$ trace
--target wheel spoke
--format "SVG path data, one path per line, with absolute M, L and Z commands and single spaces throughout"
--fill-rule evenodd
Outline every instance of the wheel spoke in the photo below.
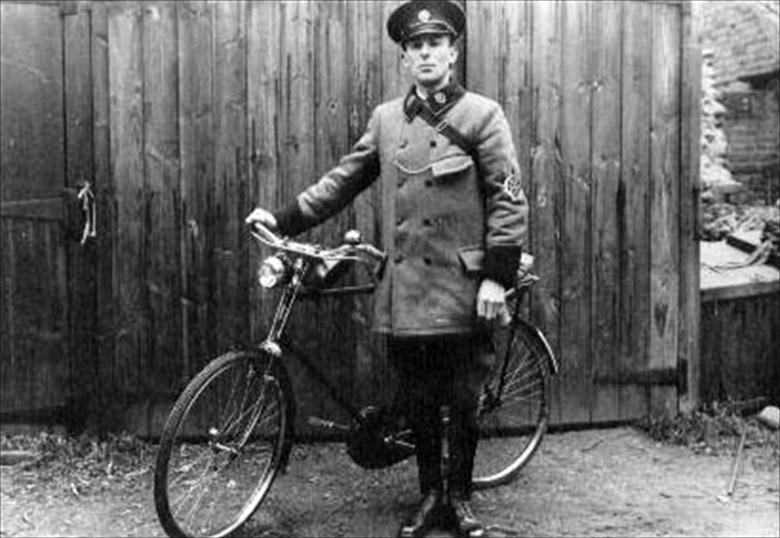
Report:
M 494 377 L 487 385 L 480 401 L 479 427 L 481 432 L 475 458 L 474 485 L 477 489 L 497 485 L 511 480 L 530 458 L 539 442 L 547 420 L 544 365 L 546 358 L 541 347 L 533 343 L 533 334 L 522 325 L 517 325 L 502 344 L 497 346 L 499 361 L 495 368 Z
M 211 536 L 231 531 L 248 519 L 264 497 L 278 467 L 286 420 L 284 396 L 277 378 L 257 366 L 260 356 L 246 353 L 232 353 L 214 360 L 191 382 L 175 405 L 164 432 L 155 473 L 155 501 L 161 521 L 168 534 L 201 535 Z

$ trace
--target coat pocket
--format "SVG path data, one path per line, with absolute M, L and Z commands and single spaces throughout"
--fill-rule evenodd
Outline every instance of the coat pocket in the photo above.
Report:
M 474 165 L 474 161 L 470 156 L 464 155 L 455 155 L 453 156 L 449 156 L 432 163 L 431 170 L 433 177 L 438 178 L 455 174 L 460 173 L 468 169 Z
M 477 276 L 481 274 L 483 270 L 483 265 L 485 253 L 483 248 L 479 246 L 467 246 L 458 249 L 457 253 L 463 268 L 468 276 Z

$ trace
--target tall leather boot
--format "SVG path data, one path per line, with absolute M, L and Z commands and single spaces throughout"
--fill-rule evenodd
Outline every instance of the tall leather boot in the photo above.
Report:
M 487 530 L 480 520 L 474 515 L 468 500 L 456 497 L 452 497 L 450 501 L 455 532 L 459 538 L 488 538 Z
M 441 522 L 441 511 L 442 493 L 440 489 L 431 489 L 424 497 L 417 510 L 404 522 L 399 530 L 398 536 L 401 538 L 414 538 L 423 537 L 432 528 Z
M 488 535 L 485 527 L 480 520 L 476 518 L 469 503 L 475 452 L 478 440 L 478 431 L 476 427 L 476 418 L 473 410 L 465 407 L 456 408 L 456 413 L 451 430 L 452 446 L 452 463 L 450 501 L 453 524 L 457 536 L 464 538 L 484 538 Z

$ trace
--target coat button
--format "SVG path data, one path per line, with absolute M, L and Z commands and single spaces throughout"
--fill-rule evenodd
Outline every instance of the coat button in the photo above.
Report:
M 431 226 L 432 224 L 432 220 L 428 218 L 424 218 L 422 221 L 423 225 L 426 226 Z
M 402 217 L 398 217 L 396 220 L 396 225 L 399 226 L 404 222 L 404 219 Z
M 432 259 L 431 258 L 426 256 L 426 257 L 423 258 L 424 263 L 427 265 L 431 265 L 432 261 Z
M 430 140 L 430 147 L 436 147 L 437 143 L 436 140 Z
M 396 254 L 394 259 L 396 263 L 400 263 L 402 262 L 404 258 L 402 254 L 398 253 L 399 254 Z
M 405 138 L 403 141 L 402 139 L 399 145 L 399 148 L 403 149 L 404 148 L 407 146 L 408 142 Z
M 426 179 L 424 183 L 426 187 L 431 187 L 433 185 L 433 181 L 430 179 Z

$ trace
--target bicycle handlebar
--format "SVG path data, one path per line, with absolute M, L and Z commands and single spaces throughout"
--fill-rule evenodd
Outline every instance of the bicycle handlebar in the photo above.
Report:
M 321 260 L 348 260 L 366 263 L 361 254 L 380 264 L 385 262 L 387 254 L 370 244 L 361 242 L 356 244 L 347 243 L 332 249 L 326 249 L 314 244 L 298 242 L 281 237 L 263 224 L 258 222 L 252 222 L 252 235 L 261 242 L 274 248 Z M 517 295 L 521 288 L 532 285 L 539 278 L 529 272 L 519 284 L 506 291 L 505 296 L 507 301 Z
M 259 241 L 273 248 L 290 252 L 308 257 L 324 260 L 341 260 L 366 261 L 359 255 L 364 255 L 376 262 L 383 262 L 386 258 L 386 254 L 369 243 L 345 244 L 332 249 L 328 249 L 309 243 L 298 242 L 281 237 L 264 224 L 257 222 L 251 222 L 252 229 L 250 233 Z

